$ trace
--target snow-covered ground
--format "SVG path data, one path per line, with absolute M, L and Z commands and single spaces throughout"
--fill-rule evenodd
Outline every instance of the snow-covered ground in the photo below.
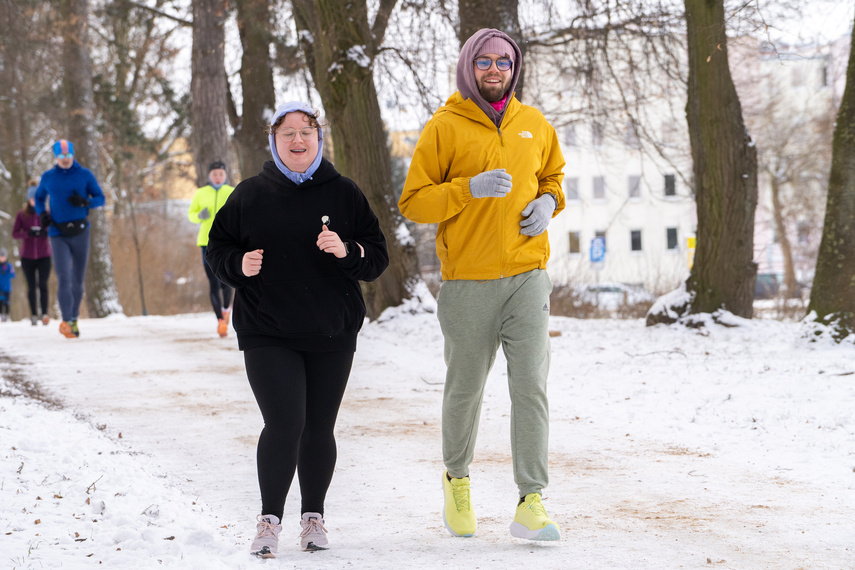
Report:
M 242 358 L 233 335 L 220 340 L 212 314 L 81 320 L 81 339 L 67 340 L 58 334 L 55 320 L 48 328 L 23 322 L 0 324 L 0 568 L 287 568 L 356 569 L 423 568 L 652 569 L 691 568 L 855 569 L 855 347 L 803 340 L 800 324 L 754 320 L 733 328 L 645 327 L 642 321 L 552 319 L 551 407 L 551 480 L 544 503 L 564 534 L 560 543 L 528 543 L 508 535 L 516 501 L 509 451 L 509 407 L 504 360 L 500 357 L 488 383 L 472 480 L 479 532 L 468 540 L 448 535 L 441 518 L 440 406 L 444 373 L 441 333 L 434 314 L 398 312 L 365 326 L 338 425 L 339 458 L 325 513 L 332 549 L 311 554 L 299 551 L 297 482 L 287 503 L 279 559 L 262 561 L 247 554 L 259 508 L 254 456 L 261 420 L 245 378 Z M 62 405 L 52 408 L 15 394 L 24 388 Z

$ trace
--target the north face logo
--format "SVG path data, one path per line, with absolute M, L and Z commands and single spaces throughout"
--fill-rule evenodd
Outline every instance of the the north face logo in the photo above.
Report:
M 530 132 L 526 131 L 521 131 L 518 135 L 522 138 L 526 138 L 530 139 L 534 137 L 533 136 Z

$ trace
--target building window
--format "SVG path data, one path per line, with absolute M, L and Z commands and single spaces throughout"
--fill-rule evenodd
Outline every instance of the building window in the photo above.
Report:
M 665 184 L 664 193 L 665 196 L 676 196 L 676 180 L 675 175 L 671 174 L 665 174 L 664 177 L 664 186 Z
M 628 178 L 628 194 L 629 198 L 641 198 L 641 177 L 637 175 L 630 175 Z
M 569 234 L 569 254 L 580 254 L 581 252 L 580 232 L 576 231 L 570 231 Z
M 625 129 L 625 143 L 627 148 L 632 149 L 636 149 L 640 148 L 640 142 L 638 134 L 638 130 L 634 120 L 631 119 L 627 121 Z
M 677 228 L 666 228 L 666 234 L 667 250 L 674 250 L 678 249 L 678 235 Z
M 592 146 L 596 148 L 602 147 L 604 136 L 603 124 L 595 122 L 592 125 Z
M 642 251 L 642 241 L 641 230 L 633 230 L 629 233 L 631 233 L 631 251 Z
M 564 127 L 564 144 L 571 147 L 575 147 L 578 145 L 575 125 L 568 125 Z
M 565 178 L 564 183 L 565 200 L 570 200 L 579 201 L 579 192 L 578 183 L 579 181 L 577 177 L 572 177 L 570 178 Z
M 596 200 L 605 200 L 606 197 L 605 192 L 605 181 L 603 176 L 597 176 L 593 178 L 593 198 Z

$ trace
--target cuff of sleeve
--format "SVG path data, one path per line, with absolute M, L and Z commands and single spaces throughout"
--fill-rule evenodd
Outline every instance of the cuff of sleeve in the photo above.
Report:
M 344 268 L 351 268 L 357 265 L 361 256 L 361 248 L 357 243 L 351 240 L 346 240 L 345 242 L 347 251 L 347 255 L 343 258 L 337 259 L 337 262 Z

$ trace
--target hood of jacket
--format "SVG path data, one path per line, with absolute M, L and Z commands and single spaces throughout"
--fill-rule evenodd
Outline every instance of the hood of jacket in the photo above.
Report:
M 303 190 L 312 188 L 326 183 L 342 176 L 335 168 L 332 163 L 325 159 L 321 158 L 317 167 L 312 176 L 301 183 L 297 183 L 281 170 L 273 161 L 266 161 L 263 166 L 260 176 L 273 182 L 291 188 Z
M 463 98 L 472 100 L 498 128 L 501 124 L 503 116 L 509 105 L 518 82 L 522 63 L 522 54 L 517 44 L 505 33 L 495 29 L 484 28 L 478 31 L 468 39 L 461 50 L 457 66 L 456 77 L 457 87 Z M 508 100 L 502 111 L 497 111 L 487 100 L 482 97 L 476 84 L 473 66 L 473 61 L 486 41 L 493 37 L 499 37 L 509 42 L 515 51 L 512 78 L 506 95 Z
M 272 154 L 273 163 L 282 173 L 296 184 L 301 184 L 311 178 L 321 163 L 323 151 L 323 129 L 318 127 L 318 132 L 319 142 L 317 155 L 314 160 L 305 173 L 292 172 L 281 160 L 278 153 L 275 140 L 275 135 L 269 132 L 269 147 Z M 288 113 L 298 111 L 314 116 L 315 112 L 309 104 L 301 101 L 291 101 L 282 104 L 276 110 L 270 124 L 275 124 L 279 118 Z

